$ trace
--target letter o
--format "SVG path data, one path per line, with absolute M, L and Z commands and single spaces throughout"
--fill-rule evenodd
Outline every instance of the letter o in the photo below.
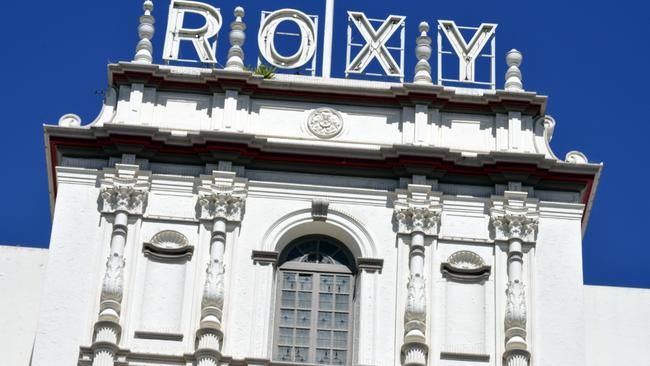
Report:
M 314 56 L 317 48 L 316 39 L 317 29 L 312 19 L 303 12 L 293 9 L 280 9 L 266 16 L 260 27 L 258 42 L 260 52 L 264 59 L 272 65 L 278 68 L 285 69 L 295 69 L 301 67 L 311 60 Z M 295 54 L 288 56 L 281 55 L 276 49 L 275 44 L 275 36 L 277 28 L 283 21 L 289 21 L 293 22 L 300 28 L 301 40 L 300 46 Z

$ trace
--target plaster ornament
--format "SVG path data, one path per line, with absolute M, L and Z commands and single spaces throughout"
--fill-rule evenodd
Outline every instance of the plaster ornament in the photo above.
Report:
M 148 195 L 147 190 L 149 186 L 145 187 L 139 183 L 137 179 L 114 177 L 112 186 L 103 188 L 101 192 L 101 197 L 103 201 L 102 211 L 106 213 L 111 213 L 121 211 L 131 214 L 141 214 Z
M 497 26 L 496 24 L 482 23 L 470 41 L 466 42 L 459 28 L 454 21 L 444 20 L 439 20 L 439 29 L 447 38 L 459 59 L 459 81 L 468 82 L 475 82 L 475 67 L 476 59 L 487 44 L 494 36 Z
M 222 310 L 224 298 L 224 289 L 223 278 L 225 271 L 223 263 L 219 260 L 215 259 L 209 263 L 206 272 L 206 281 L 204 285 L 204 292 L 202 302 L 202 307 L 213 307 Z
M 525 300 L 525 285 L 519 281 L 510 281 L 506 290 L 507 303 L 506 301 L 505 324 L 505 329 L 520 328 L 525 329 L 527 321 L 527 312 Z
M 326 221 L 328 216 L 329 206 L 330 202 L 326 199 L 322 198 L 316 198 L 312 200 L 312 218 L 316 221 Z
M 432 46 L 431 48 L 432 39 L 428 36 L 429 26 L 428 22 L 422 22 L 419 27 L 420 35 L 417 39 L 415 52 L 418 59 L 415 69 L 414 83 L 419 84 L 432 84 L 431 67 L 429 62 L 432 52 Z
M 305 65 L 315 56 L 317 45 L 317 28 L 312 18 L 299 10 L 291 9 L 280 9 L 269 14 L 263 17 L 258 36 L 258 41 L 259 51 L 262 57 L 273 66 L 283 69 L 296 69 Z M 285 56 L 280 54 L 277 50 L 275 44 L 275 38 L 278 26 L 285 21 L 294 23 L 299 29 L 301 41 L 297 50 L 293 55 Z
M 101 301 L 110 300 L 120 303 L 123 295 L 123 271 L 125 264 L 125 259 L 117 254 L 109 255 L 106 265 L 106 272 L 102 284 Z
M 319 108 L 312 112 L 308 118 L 307 122 L 307 126 L 310 132 L 316 136 L 325 139 L 334 137 L 341 133 L 343 126 L 343 118 L 339 112 L 331 108 Z
M 184 61 L 179 58 L 180 45 L 182 41 L 188 41 L 192 43 L 199 57 L 200 62 L 212 64 L 217 63 L 216 52 L 217 41 L 217 36 L 222 24 L 222 18 L 219 10 L 210 5 L 199 2 L 183 0 L 172 0 L 170 4 L 168 19 L 168 23 L 163 54 L 163 60 L 180 61 Z M 193 29 L 183 27 L 185 16 L 188 13 L 196 14 L 204 18 L 205 22 L 203 26 L 199 28 Z M 214 38 L 214 42 L 209 42 Z
M 231 31 L 229 36 L 231 47 L 228 53 L 228 58 L 225 69 L 232 70 L 244 71 L 244 53 L 242 47 L 245 41 L 246 35 L 245 37 L 246 24 L 242 21 L 245 14 L 244 8 L 237 6 L 234 11 L 234 16 L 237 18 L 231 24 Z
M 240 221 L 244 205 L 244 201 L 243 197 L 237 196 L 230 192 L 213 192 L 213 193 L 201 196 L 199 200 L 199 205 L 201 209 L 201 219 L 209 219 L 222 218 L 231 221 Z
M 59 126 L 66 127 L 80 127 L 81 125 L 81 117 L 75 114 L 65 114 L 59 119 L 58 124 Z
M 455 268 L 459 269 L 472 270 L 481 268 L 485 266 L 485 263 L 481 257 L 477 254 L 473 252 L 469 251 L 458 251 L 449 256 L 447 262 Z
M 403 366 L 421 366 L 426 365 L 427 354 L 428 352 L 428 348 L 425 344 L 417 343 L 410 343 L 404 345 L 402 351 L 404 360 L 403 361 Z
M 155 22 L 152 12 L 154 8 L 154 3 L 150 0 L 146 0 L 143 5 L 144 15 L 140 17 L 140 23 L 138 28 L 138 32 L 140 40 L 137 45 L 134 62 L 138 63 L 149 64 L 153 63 L 153 47 L 151 40 L 153 37 L 155 30 L 154 26 Z
M 492 223 L 499 235 L 501 237 L 507 240 L 512 239 L 533 240 L 537 231 L 538 225 L 538 217 L 525 214 L 513 214 L 507 213 L 503 215 L 496 215 L 492 216 Z
M 565 160 L 567 163 L 578 164 L 588 164 L 589 162 L 586 156 L 586 155 L 581 152 L 577 151 L 570 151 L 570 152 L 566 154 Z
M 411 275 L 408 282 L 407 289 L 408 289 L 407 296 L 407 302 L 405 314 L 405 322 L 410 322 L 415 321 L 424 323 L 426 320 L 426 308 L 425 281 L 423 277 L 418 275 Z
M 403 209 L 396 210 L 395 216 L 398 222 L 400 229 L 398 230 L 402 233 L 406 233 L 421 232 L 428 235 L 433 235 L 437 234 L 440 218 L 440 212 L 427 207 L 410 207 Z
M 153 236 L 151 240 L 151 244 L 164 249 L 174 249 L 181 248 L 189 246 L 188 238 L 182 234 L 176 231 L 170 230 L 166 230 L 160 232 Z
M 404 27 L 406 17 L 402 16 L 392 15 L 388 16 L 378 29 L 374 28 L 370 21 L 364 13 L 358 12 L 348 11 L 349 23 L 348 32 L 351 33 L 351 25 L 354 24 L 366 43 L 352 60 L 347 63 L 346 70 L 346 74 L 362 74 L 371 62 L 376 59 L 379 63 L 387 76 L 403 78 L 403 61 L 398 63 L 388 49 L 386 44 L 396 32 Z M 347 59 L 350 60 L 351 44 L 348 43 L 347 54 Z M 404 37 L 402 36 L 400 48 L 404 49 Z
M 523 57 L 521 53 L 517 49 L 512 49 L 507 53 L 506 58 L 506 62 L 509 68 L 506 73 L 505 90 L 510 91 L 524 91 L 523 86 L 522 78 L 522 74 L 519 68 L 521 64 Z

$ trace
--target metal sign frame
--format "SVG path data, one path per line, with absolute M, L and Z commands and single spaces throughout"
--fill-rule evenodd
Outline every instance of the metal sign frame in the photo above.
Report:
M 314 23 L 314 46 L 316 50 L 311 58 L 311 66 L 302 68 L 305 65 L 295 68 L 285 68 L 274 64 L 275 67 L 285 70 L 304 70 L 310 72 L 311 76 L 315 76 L 317 71 L 318 49 L 318 28 L 319 24 L 317 15 L 304 14 Z M 262 32 L 267 18 L 270 15 L 278 11 L 261 11 L 260 32 Z M 302 37 L 302 33 L 284 32 L 274 31 L 273 38 L 277 35 L 291 37 Z M 262 54 L 262 50 L 258 48 L 258 58 L 257 66 L 262 65 L 265 58 Z M 294 9 L 282 9 L 285 10 L 289 10 L 298 11 Z
M 390 15 L 385 19 L 367 18 L 364 13 L 348 11 L 348 18 L 347 42 L 346 57 L 346 66 L 345 77 L 348 78 L 352 74 L 380 77 L 393 77 L 398 78 L 400 82 L 404 82 L 405 38 L 406 16 Z M 365 37 L 366 44 L 354 43 L 352 27 L 357 20 L 353 17 L 360 14 L 368 23 L 371 27 L 367 27 L 363 22 L 363 31 L 360 25 L 355 24 L 356 29 L 363 35 L 364 31 L 371 37 L 382 37 L 373 41 L 371 45 Z M 355 71 L 351 69 L 351 56 L 353 48 L 361 48 L 357 56 L 367 47 L 371 48 L 368 62 L 362 67 L 360 71 Z M 383 60 L 378 52 L 377 48 L 385 48 L 393 62 L 394 58 L 390 51 L 399 51 L 400 57 L 398 66 L 399 70 L 399 74 L 390 72 L 385 64 L 389 64 L 391 61 Z M 363 71 L 375 57 L 379 61 L 386 74 L 367 72 Z M 400 47 L 386 45 L 398 30 L 400 34 Z M 399 29 L 392 30 L 386 26 L 391 23 L 395 24 Z M 377 23 L 381 24 L 378 29 L 371 25 Z M 379 41 L 379 47 L 373 47 L 375 41 Z M 388 36 L 384 35 L 389 32 Z
M 437 52 L 438 56 L 437 69 L 438 85 L 444 85 L 444 82 L 449 82 L 473 85 L 480 85 L 489 86 L 491 90 L 496 90 L 496 37 L 495 32 L 497 24 L 485 23 L 478 27 L 458 26 L 452 21 L 445 21 L 439 20 L 437 30 Z M 475 38 L 478 37 L 480 32 L 486 32 L 490 43 L 490 54 L 482 53 L 484 47 L 481 48 L 474 59 L 463 59 L 463 55 L 459 54 L 455 51 L 448 51 L 443 48 L 443 34 L 453 47 L 454 40 L 450 39 L 445 33 L 442 27 L 444 22 L 447 22 L 458 30 L 471 30 L 476 31 L 469 45 L 472 45 Z M 472 63 L 471 67 L 474 67 L 473 63 L 479 58 L 490 58 L 490 71 L 491 69 L 490 81 L 477 81 L 472 71 L 472 80 L 461 80 L 460 76 L 463 72 L 459 72 L 459 79 L 443 78 L 443 55 L 454 55 L 458 57 L 460 63 L 459 67 L 467 66 Z M 466 42 L 463 38 L 462 42 L 467 46 Z

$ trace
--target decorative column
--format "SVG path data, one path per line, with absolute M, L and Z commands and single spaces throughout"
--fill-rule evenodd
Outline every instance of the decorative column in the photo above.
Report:
M 200 220 L 212 227 L 210 247 L 210 261 L 207 267 L 207 273 L 201 306 L 201 319 L 196 338 L 196 357 L 198 366 L 218 366 L 223 343 L 222 320 L 223 307 L 225 294 L 224 287 L 224 256 L 228 223 L 235 223 L 241 221 L 244 209 L 246 196 L 246 180 L 236 178 L 236 173 L 216 171 L 210 176 L 202 178 L 202 183 L 198 190 L 198 208 Z
M 506 91 L 524 91 L 523 86 L 521 69 L 520 71 L 519 67 L 522 62 L 523 57 L 521 53 L 515 49 L 511 49 L 506 55 L 506 61 L 509 68 L 506 73 L 505 88 Z
M 426 342 L 426 285 L 424 274 L 425 236 L 437 236 L 440 220 L 440 195 L 432 193 L 430 186 L 410 184 L 406 191 L 398 192 L 398 198 L 395 202 L 395 218 L 398 224 L 398 235 L 410 236 L 409 271 L 407 301 L 404 318 L 405 328 L 404 343 L 402 347 L 402 364 L 406 366 L 424 366 L 427 362 L 429 348 Z
M 151 64 L 153 61 L 153 46 L 151 40 L 154 34 L 155 28 L 154 29 L 155 20 L 153 16 L 151 15 L 154 7 L 152 0 L 146 0 L 143 6 L 144 14 L 140 18 L 140 23 L 138 29 L 140 40 L 137 45 L 135 59 L 134 57 L 134 62 L 138 63 Z
M 508 282 L 506 292 L 506 304 L 504 325 L 506 341 L 504 359 L 504 366 L 529 366 L 530 354 L 526 340 L 527 334 L 527 313 L 525 291 L 525 286 L 523 280 L 523 243 L 531 243 L 535 241 L 538 223 L 537 205 L 527 199 L 527 192 L 505 191 L 504 200 L 495 201 L 491 210 L 491 221 L 495 231 L 495 239 L 508 242 L 508 257 L 507 262 Z
M 431 48 L 432 39 L 426 34 L 429 30 L 429 25 L 426 21 L 419 24 L 419 30 L 421 33 L 416 42 L 416 56 L 418 59 L 415 69 L 414 83 L 419 84 L 432 84 L 431 67 L 429 62 L 432 52 L 432 46 Z
M 229 36 L 231 46 L 228 53 L 228 58 L 225 69 L 232 70 L 244 71 L 244 53 L 242 47 L 245 41 L 245 36 L 246 24 L 242 21 L 245 14 L 244 9 L 239 6 L 234 9 L 234 14 L 236 18 L 230 25 L 231 29 Z
M 102 213 L 114 216 L 110 247 L 110 253 L 106 265 L 106 270 L 102 285 L 99 316 L 95 326 L 93 340 L 93 366 L 104 366 L 113 365 L 121 336 L 120 317 L 123 294 L 123 275 L 125 264 L 124 252 L 127 238 L 129 218 L 142 215 L 150 186 L 149 179 L 149 173 L 140 172 L 138 166 L 122 164 L 117 164 L 115 174 L 108 174 L 101 182 L 101 193 Z

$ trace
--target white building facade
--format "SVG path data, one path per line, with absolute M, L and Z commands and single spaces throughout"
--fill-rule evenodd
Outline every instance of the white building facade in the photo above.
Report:
M 583 154 L 574 151 L 561 160 L 548 147 L 556 121 L 545 113 L 547 98 L 522 89 L 519 52 L 508 52 L 505 90 L 454 88 L 432 82 L 428 26 L 421 25 L 416 54 L 419 61 L 414 82 L 387 82 L 282 74 L 266 78 L 243 68 L 243 11 L 238 8 L 231 26 L 229 59 L 225 69 L 154 64 L 150 39 L 153 35 L 152 4 L 147 0 L 140 27 L 141 38 L 134 61 L 109 65 L 109 88 L 99 117 L 85 126 L 76 115 L 64 115 L 57 125 L 44 126 L 53 210 L 53 227 L 31 366 L 214 365 L 492 365 L 589 365 L 581 246 L 602 165 L 589 163 Z

